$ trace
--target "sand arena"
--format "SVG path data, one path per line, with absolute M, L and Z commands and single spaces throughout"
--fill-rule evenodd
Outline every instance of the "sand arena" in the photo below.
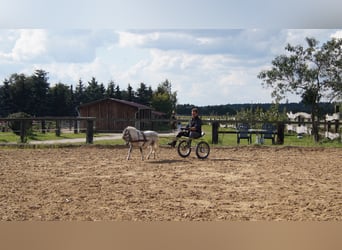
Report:
M 161 146 L 157 159 L 141 161 L 139 150 L 133 150 L 132 160 L 126 161 L 127 147 L 119 146 L 105 146 L 85 145 L 87 146 L 35 149 L 0 149 L 0 220 L 5 221 L 135 221 L 292 221 L 334 221 L 342 219 L 342 173 L 341 168 L 342 150 L 337 148 L 309 148 L 268 146 L 212 147 L 209 158 L 205 160 L 198 160 L 194 152 L 187 158 L 180 158 L 175 149 Z

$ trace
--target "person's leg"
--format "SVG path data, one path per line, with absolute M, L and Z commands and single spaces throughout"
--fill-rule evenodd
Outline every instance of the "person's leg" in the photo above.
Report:
M 201 134 L 195 131 L 191 131 L 189 135 L 190 138 L 196 139 L 201 137 Z
M 179 138 L 183 136 L 187 137 L 189 136 L 189 132 L 187 131 L 181 131 L 177 134 L 176 138 L 175 138 L 170 142 L 167 144 L 172 146 L 170 147 L 175 147 L 178 139 Z

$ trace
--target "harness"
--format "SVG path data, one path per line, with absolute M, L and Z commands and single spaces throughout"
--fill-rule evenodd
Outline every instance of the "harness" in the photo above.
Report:
M 129 141 L 132 142 L 145 142 L 142 145 L 143 147 L 146 141 L 147 141 L 146 136 L 142 131 L 137 130 L 137 132 L 136 130 L 138 140 L 133 140 L 131 135 L 130 131 L 128 131 Z M 143 139 L 139 139 L 141 138 L 141 134 Z

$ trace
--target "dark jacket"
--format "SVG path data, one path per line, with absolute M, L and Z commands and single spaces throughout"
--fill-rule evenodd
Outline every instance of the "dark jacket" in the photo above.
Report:
M 202 124 L 202 120 L 197 116 L 193 118 L 190 121 L 188 126 L 186 127 L 195 127 L 196 129 L 196 133 L 197 131 L 200 135 L 202 133 L 201 128 Z

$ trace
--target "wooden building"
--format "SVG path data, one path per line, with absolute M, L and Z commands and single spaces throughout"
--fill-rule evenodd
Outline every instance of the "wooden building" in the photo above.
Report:
M 96 117 L 95 126 L 95 132 L 120 132 L 127 126 L 133 126 L 140 130 L 144 130 L 153 129 L 153 124 L 151 120 L 158 118 L 163 118 L 163 113 L 153 111 L 152 108 L 141 104 L 118 99 L 111 98 L 107 98 L 80 105 L 79 108 L 79 115 L 82 117 Z M 80 128 L 84 127 L 84 124 L 80 124 Z

